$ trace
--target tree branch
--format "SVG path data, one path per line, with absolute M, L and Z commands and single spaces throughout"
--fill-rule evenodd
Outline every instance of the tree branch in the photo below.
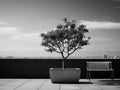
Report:
M 70 53 L 68 54 L 70 55 L 80 48 L 82 47 L 76 47 L 78 48 L 74 48 L 74 50 Z

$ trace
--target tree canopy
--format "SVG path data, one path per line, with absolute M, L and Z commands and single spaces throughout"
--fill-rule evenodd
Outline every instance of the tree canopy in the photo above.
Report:
M 65 18 L 62 20 L 64 21 L 64 25 L 61 24 L 57 25 L 55 30 L 48 31 L 47 33 L 41 33 L 42 41 L 41 45 L 46 47 L 46 51 L 50 52 L 53 53 L 51 52 L 56 52 L 61 54 L 63 59 L 66 59 L 77 50 L 82 49 L 82 47 L 89 44 L 89 41 L 90 37 L 86 37 L 85 34 L 86 33 L 90 32 L 88 31 L 90 30 L 86 29 L 86 26 L 82 24 L 77 26 L 76 21 L 76 20 L 69 21 L 67 20 L 69 19 Z

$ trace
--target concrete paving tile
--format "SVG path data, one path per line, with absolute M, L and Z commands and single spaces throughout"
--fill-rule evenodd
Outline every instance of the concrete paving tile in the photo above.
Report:
M 8 82 L 1 85 L 0 86 L 0 90 L 14 90 L 14 88 L 18 87 L 18 86 L 26 81 L 26 79 L 11 79 L 13 80 L 8 80 Z M 6 81 L 7 81 L 7 80 L 6 79 Z
M 86 79 L 82 79 L 78 82 L 80 83 L 74 84 L 59 84 L 55 83 L 53 84 L 50 79 L 0 79 L 0 90 L 120 90 L 120 80 L 115 80 L 113 81 L 109 80 L 93 79 L 89 82 L 90 81 Z
M 120 90 L 120 86 L 102 86 L 102 89 L 105 90 Z
M 14 80 L 12 79 L 0 79 L 0 86 L 1 86 Z
M 62 84 L 60 90 L 81 90 L 79 86 L 75 84 Z
M 78 85 L 81 89 L 79 90 L 102 90 L 102 88 L 96 85 L 92 84 L 80 84 Z
M 41 86 L 46 80 L 47 79 L 29 79 L 31 80 L 18 87 L 13 90 L 38 90 L 39 86 L 40 88 Z
M 56 83 L 53 84 L 50 79 L 48 81 L 47 79 L 47 83 L 46 81 L 43 86 L 38 89 L 39 90 L 62 90 L 60 88 L 60 84 L 56 84 Z

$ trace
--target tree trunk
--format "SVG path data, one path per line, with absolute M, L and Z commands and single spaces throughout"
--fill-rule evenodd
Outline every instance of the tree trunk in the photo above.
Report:
M 63 58 L 62 63 L 62 68 L 64 71 L 65 67 L 65 63 Z
M 63 58 L 62 61 L 62 68 L 64 71 L 65 67 L 65 58 L 63 52 L 61 52 L 62 58 Z

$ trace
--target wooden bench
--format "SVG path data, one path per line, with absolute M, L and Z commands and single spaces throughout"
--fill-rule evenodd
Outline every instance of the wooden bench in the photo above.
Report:
M 111 79 L 113 80 L 114 73 L 114 69 L 112 69 L 112 62 L 110 61 L 89 61 L 85 62 L 87 63 L 87 74 L 86 72 L 87 76 L 86 74 L 87 78 L 89 78 L 89 82 L 90 80 L 90 72 L 93 71 L 111 71 Z

